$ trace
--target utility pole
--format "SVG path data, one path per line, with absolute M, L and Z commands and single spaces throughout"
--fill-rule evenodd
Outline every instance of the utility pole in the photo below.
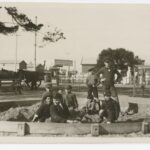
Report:
M 16 34 L 16 44 L 15 57 L 15 73 L 17 71 L 17 67 L 18 55 L 18 36 L 20 35 Z
M 36 57 L 37 45 L 37 30 L 35 30 L 35 47 L 34 60 L 35 70 L 36 72 Z M 35 18 L 35 23 L 37 26 L 37 15 Z
M 74 60 L 74 69 L 76 72 L 76 60 Z
M 136 93 L 136 86 L 135 83 L 136 85 L 135 80 L 136 80 L 135 77 L 135 67 L 134 65 L 133 72 L 133 97 L 135 97 Z

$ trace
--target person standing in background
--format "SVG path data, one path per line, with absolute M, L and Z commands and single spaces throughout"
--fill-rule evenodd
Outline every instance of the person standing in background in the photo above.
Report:
M 88 89 L 88 95 L 89 97 L 94 96 L 94 98 L 98 99 L 98 91 L 97 87 L 99 84 L 98 78 L 97 77 L 94 73 L 94 69 L 92 68 L 88 70 L 89 72 L 89 74 L 86 80 L 86 84 Z
M 116 101 L 118 105 L 116 112 L 117 112 L 116 114 L 116 118 L 118 118 L 120 111 L 120 107 L 119 100 L 116 88 L 115 88 L 114 84 L 121 81 L 121 75 L 117 70 L 116 68 L 112 66 L 110 61 L 109 59 L 105 59 L 104 63 L 104 67 L 100 68 L 96 74 L 97 74 L 97 76 L 103 75 L 102 76 L 102 81 L 101 79 L 102 85 L 103 94 L 106 95 L 106 93 L 111 93 L 111 95 L 112 99 Z M 117 75 L 117 79 L 115 79 L 115 75 Z

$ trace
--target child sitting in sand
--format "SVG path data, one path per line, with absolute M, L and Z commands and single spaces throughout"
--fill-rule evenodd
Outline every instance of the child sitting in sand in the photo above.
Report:
M 81 122 L 84 123 L 88 123 L 86 122 L 91 123 L 99 123 L 101 121 L 99 116 L 99 112 L 100 108 L 99 104 L 96 99 L 93 99 L 95 98 L 91 95 L 88 95 L 87 99 L 86 108 L 86 113 L 82 119 Z
M 43 100 L 40 106 L 36 112 L 34 116 L 32 121 L 34 122 L 38 121 L 39 122 L 45 122 L 46 119 L 50 117 L 50 107 L 52 103 L 51 96 L 51 95 L 48 96 L 47 94 L 47 98 L 46 96 L 44 102 Z
M 87 100 L 86 107 L 86 111 L 89 115 L 98 114 L 100 108 L 99 105 L 92 95 L 88 95 Z
M 105 119 L 107 121 L 105 122 L 109 124 L 115 122 L 116 118 L 115 113 L 116 115 L 116 109 L 115 111 L 116 106 L 116 102 L 111 98 L 111 94 L 109 92 L 104 95 L 105 100 L 101 101 L 100 100 L 100 104 L 101 108 L 99 112 L 99 115 L 102 121 L 103 120 Z

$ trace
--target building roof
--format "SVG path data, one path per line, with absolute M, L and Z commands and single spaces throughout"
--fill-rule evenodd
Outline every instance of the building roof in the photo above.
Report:
M 16 64 L 16 60 L 0 60 L 0 64 Z M 22 61 L 19 60 L 17 60 L 17 64 L 18 64 Z
M 23 59 L 20 63 L 22 63 L 27 64 Z
M 91 66 L 92 67 L 97 65 L 95 64 L 82 64 L 82 66 Z
M 97 63 L 97 59 L 95 58 L 82 58 L 81 65 L 96 65 Z
M 27 63 L 27 68 L 34 68 L 34 65 L 31 61 L 28 65 Z

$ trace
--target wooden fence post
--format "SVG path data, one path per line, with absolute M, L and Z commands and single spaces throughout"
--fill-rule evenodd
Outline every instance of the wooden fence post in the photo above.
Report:
M 142 124 L 142 129 L 141 129 L 143 134 L 145 134 L 149 133 L 149 123 L 144 121 Z
M 26 123 L 20 123 L 18 124 L 17 135 L 20 136 L 24 136 L 26 133 Z
M 99 136 L 99 124 L 92 124 L 91 127 L 91 135 L 94 136 Z

